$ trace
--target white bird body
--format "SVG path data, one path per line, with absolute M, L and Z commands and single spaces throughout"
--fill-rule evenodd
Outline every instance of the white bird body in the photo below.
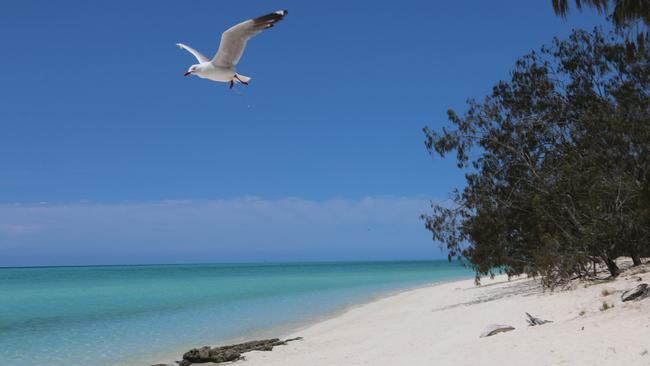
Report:
M 210 62 L 206 62 L 199 64 L 193 74 L 201 78 L 219 82 L 230 82 L 237 73 L 236 72 L 234 67 L 228 67 L 218 66 Z
M 230 28 L 222 34 L 221 41 L 219 48 L 212 61 L 202 54 L 189 46 L 179 43 L 177 45 L 191 53 L 200 63 L 191 66 L 184 76 L 195 75 L 201 78 L 219 82 L 229 82 L 231 89 L 235 83 L 241 83 L 247 85 L 251 78 L 237 73 L 236 66 L 242 55 L 248 40 L 264 30 L 272 27 L 277 22 L 283 19 L 288 12 L 285 10 L 280 10 L 263 16 L 245 21 Z

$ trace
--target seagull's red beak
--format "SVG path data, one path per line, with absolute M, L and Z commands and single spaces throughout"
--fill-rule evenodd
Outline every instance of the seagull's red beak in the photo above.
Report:
M 192 74 L 192 72 L 190 71 L 188 71 L 184 73 L 184 76 L 188 76 Z

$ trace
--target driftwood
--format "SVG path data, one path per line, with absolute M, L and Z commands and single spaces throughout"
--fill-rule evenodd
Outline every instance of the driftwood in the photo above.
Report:
M 553 321 L 547 320 L 546 320 L 534 317 L 530 314 L 526 312 L 527 319 L 526 319 L 529 325 L 530 326 L 534 326 L 541 325 L 552 322 Z
M 635 288 L 624 292 L 621 297 L 622 301 L 624 302 L 632 300 L 639 300 L 644 298 L 650 296 L 650 289 L 646 283 L 642 283 Z
M 506 332 L 511 331 L 515 329 L 514 327 L 508 325 L 498 324 L 491 324 L 493 325 L 488 325 L 485 330 L 480 336 L 481 338 L 484 337 L 488 337 L 502 332 Z
M 183 354 L 183 361 L 176 361 L 181 366 L 187 366 L 196 363 L 220 363 L 240 360 L 244 358 L 241 354 L 252 351 L 271 351 L 275 346 L 284 345 L 288 342 L 302 339 L 301 336 L 296 338 L 288 339 L 283 341 L 277 338 L 253 341 L 232 345 L 211 348 L 213 347 L 206 346 L 199 348 L 194 348 Z

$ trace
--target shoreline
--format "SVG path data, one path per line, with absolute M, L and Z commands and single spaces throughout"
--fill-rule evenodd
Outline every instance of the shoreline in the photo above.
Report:
M 180 360 L 183 354 L 192 348 L 196 348 L 207 345 L 210 346 L 219 346 L 233 344 L 257 339 L 270 338 L 290 338 L 292 334 L 297 334 L 318 324 L 332 320 L 344 315 L 349 312 L 363 307 L 373 303 L 405 293 L 456 282 L 467 281 L 469 276 L 443 280 L 391 290 L 367 296 L 359 301 L 354 301 L 335 310 L 326 312 L 301 321 L 295 321 L 272 327 L 257 329 L 235 337 L 203 344 L 193 344 L 188 346 L 184 346 L 175 351 L 166 352 L 164 356 L 160 357 L 150 357 L 153 355 L 147 355 L 126 361 L 126 363 L 117 363 L 112 366 L 126 366 L 147 365 L 164 364 L 175 365 L 174 361 Z
M 287 338 L 302 336 L 304 340 L 277 347 L 270 352 L 257 351 L 246 353 L 242 365 L 250 366 L 347 365 L 496 365 L 520 364 L 533 365 L 611 365 L 615 364 L 638 365 L 650 365 L 650 299 L 622 303 L 621 293 L 639 284 L 650 282 L 650 269 L 647 264 L 641 273 L 626 271 L 616 280 L 597 283 L 575 283 L 570 290 L 543 291 L 538 280 L 526 278 L 507 279 L 505 275 L 482 280 L 482 286 L 474 286 L 473 279 L 452 281 L 408 290 L 351 308 L 339 315 L 288 334 Z M 479 337 L 487 326 L 494 323 L 512 325 L 515 330 L 485 338 Z M 525 312 L 553 322 L 541 326 L 529 327 L 525 318 Z M 608 308 L 602 309 L 604 303 L 610 304 Z
M 468 279 L 462 278 L 458 278 L 429 283 L 427 284 L 417 285 L 395 290 L 391 290 L 383 293 L 372 295 L 361 301 L 352 303 L 334 311 L 319 315 L 311 319 L 301 322 L 291 323 L 296 326 L 282 326 L 270 328 L 264 332 L 272 332 L 277 329 L 286 329 L 284 332 L 268 334 L 266 335 L 274 335 L 282 339 L 289 338 L 293 335 L 312 327 L 320 323 L 328 321 L 337 318 L 357 309 L 379 301 L 409 292 L 456 282 L 466 281 Z
M 233 363 L 245 366 L 277 366 L 384 365 L 429 366 L 433 364 L 442 366 L 477 365 L 497 366 L 512 364 L 539 365 L 650 365 L 650 298 L 622 303 L 620 294 L 642 283 L 650 283 L 650 262 L 640 267 L 626 269 L 615 280 L 575 281 L 569 288 L 552 291 L 542 289 L 539 280 L 523 277 L 508 279 L 505 275 L 481 279 L 481 286 L 474 286 L 474 278 L 450 279 L 386 292 L 309 320 L 256 331 L 228 342 L 208 343 L 211 347 L 265 338 L 304 338 L 276 348 L 269 352 L 256 351 L 244 353 L 245 360 Z M 513 331 L 485 338 L 479 337 L 489 324 L 505 324 L 514 327 Z M 527 325 L 526 312 L 551 322 L 534 328 Z M 179 360 L 186 350 L 204 345 L 195 344 L 160 361 L 173 365 L 170 359 Z M 147 360 L 144 364 L 156 364 Z

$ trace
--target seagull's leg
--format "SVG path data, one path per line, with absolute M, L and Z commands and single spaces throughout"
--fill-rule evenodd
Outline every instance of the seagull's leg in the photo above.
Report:
M 234 80 L 232 80 L 231 79 L 229 88 L 232 89 L 234 85 Z
M 237 75 L 233 76 L 241 83 L 244 85 L 248 85 L 250 83 L 241 80 Z

